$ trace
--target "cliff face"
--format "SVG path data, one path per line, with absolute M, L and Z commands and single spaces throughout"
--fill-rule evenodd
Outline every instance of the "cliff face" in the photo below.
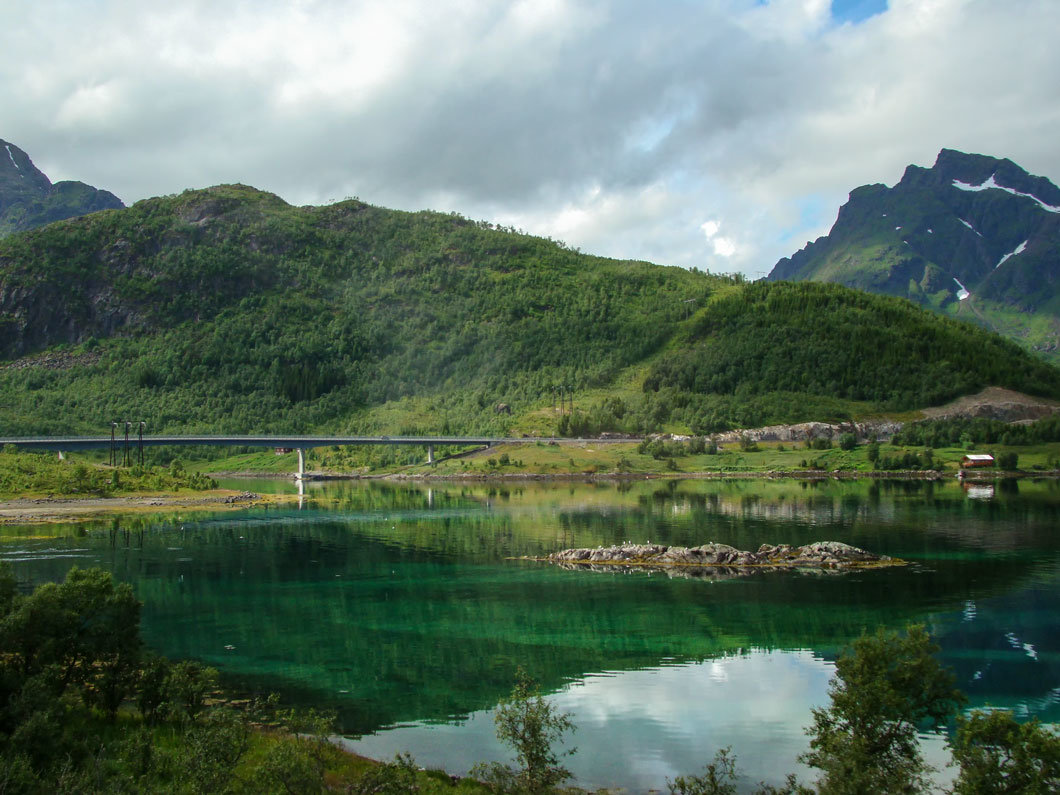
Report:
M 53 184 L 33 163 L 27 154 L 14 144 L 0 139 L 0 236 L 35 228 L 50 223 L 102 210 L 123 208 L 124 204 L 113 194 L 78 181 L 61 181 Z
M 1060 189 L 1046 178 L 1031 175 L 1010 160 L 943 149 L 931 169 L 910 165 L 893 189 L 882 185 L 863 186 L 852 191 L 830 233 L 777 263 L 767 279 L 829 281 L 866 290 L 910 298 L 923 306 L 978 322 L 1037 350 L 1055 352 L 1060 336 L 1060 316 L 1057 298 L 1060 291 Z
M 943 150 L 931 169 L 909 165 L 899 183 L 892 188 L 881 185 L 862 186 L 852 191 L 829 235 L 809 244 L 791 257 L 779 260 L 768 279 L 830 281 L 939 305 L 961 300 L 965 291 L 984 299 L 1002 301 L 1025 310 L 1034 310 L 1056 297 L 1060 263 L 1060 189 L 1045 178 L 1032 176 L 1010 160 Z

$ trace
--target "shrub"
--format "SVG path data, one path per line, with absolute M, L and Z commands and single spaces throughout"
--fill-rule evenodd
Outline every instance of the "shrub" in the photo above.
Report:
M 573 754 L 575 749 L 557 753 L 554 746 L 563 736 L 575 728 L 568 714 L 557 713 L 553 705 L 541 697 L 534 681 L 520 667 L 516 675 L 516 683 L 509 697 L 502 701 L 495 714 L 498 740 L 514 749 L 520 767 L 518 772 L 498 763 L 476 766 L 472 771 L 473 775 L 481 777 L 501 791 L 523 791 L 535 794 L 548 792 L 571 776 L 570 771 L 559 764 L 559 756 Z

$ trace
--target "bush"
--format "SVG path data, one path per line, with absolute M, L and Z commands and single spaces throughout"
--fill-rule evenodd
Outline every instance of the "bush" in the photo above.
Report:
M 853 450 L 857 444 L 857 440 L 855 434 L 848 432 L 841 434 L 839 441 L 839 445 L 842 450 L 847 451 Z
M 712 762 L 707 764 L 702 775 L 678 776 L 672 781 L 666 781 L 672 795 L 736 795 L 736 775 L 735 760 L 731 754 L 731 748 L 726 747 L 717 752 Z
M 216 669 L 206 667 L 196 661 L 181 661 L 171 667 L 167 683 L 168 699 L 174 708 L 180 708 L 188 719 L 194 721 L 205 706 L 206 696 L 217 688 L 218 680 L 218 673 Z
M 553 747 L 563 736 L 575 728 L 568 714 L 557 713 L 553 705 L 540 696 L 535 682 L 520 667 L 516 675 L 516 683 L 509 697 L 502 701 L 495 714 L 498 740 L 512 748 L 521 767 L 518 772 L 498 763 L 476 766 L 471 774 L 480 777 L 501 791 L 522 791 L 536 794 L 548 792 L 571 776 L 570 771 L 558 763 L 560 755 L 574 754 L 575 748 L 558 753 Z

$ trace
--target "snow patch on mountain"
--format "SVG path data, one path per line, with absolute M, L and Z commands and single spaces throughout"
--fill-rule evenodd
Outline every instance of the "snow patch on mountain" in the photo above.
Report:
M 958 286 L 958 290 L 956 294 L 959 301 L 962 301 L 970 297 L 970 292 L 966 288 L 959 280 L 954 277 L 953 280 Z
M 952 183 L 954 187 L 964 191 L 977 192 L 990 189 L 998 189 L 1014 195 L 1029 198 L 1033 200 L 1040 206 L 1047 211 L 1055 213 L 1060 213 L 1060 207 L 1049 205 L 1031 194 L 1021 192 L 1001 185 L 996 182 L 994 173 L 989 178 L 979 185 L 973 185 L 954 179 Z
M 12 163 L 15 167 L 21 174 L 21 170 L 14 158 L 9 144 L 5 144 L 5 147 Z
M 1029 240 L 1024 240 L 1018 247 L 1001 258 L 995 267 L 995 269 L 999 267 L 1010 258 L 1019 254 L 1025 250 Z
M 960 222 L 977 235 L 982 237 L 982 234 L 978 232 L 971 223 L 970 223 L 962 218 L 961 217 Z

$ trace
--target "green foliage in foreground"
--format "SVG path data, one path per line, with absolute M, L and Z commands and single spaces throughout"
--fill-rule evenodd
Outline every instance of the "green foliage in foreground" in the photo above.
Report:
M 50 794 L 56 792 L 101 793 L 124 792 L 197 793 L 322 793 L 483 792 L 476 782 L 453 783 L 448 776 L 420 772 L 407 757 L 379 766 L 343 753 L 329 741 L 333 716 L 278 710 L 274 699 L 246 701 L 240 710 L 217 702 L 217 672 L 192 661 L 172 663 L 144 651 L 139 634 L 139 605 L 127 584 L 115 584 L 109 572 L 72 569 L 64 582 L 43 584 L 27 596 L 19 593 L 8 568 L 0 567 L 0 793 Z
M 1036 718 L 1020 725 L 1008 711 L 974 711 L 969 716 L 958 716 L 956 739 L 950 744 L 954 759 L 961 769 L 953 790 L 956 795 L 990 795 L 1015 792 L 1039 795 L 1060 791 L 1060 737 L 1042 727 Z
M 126 469 L 96 466 L 80 461 L 59 460 L 52 454 L 19 453 L 9 450 L 0 453 L 0 496 L 43 494 L 74 496 L 112 496 L 124 493 L 151 492 L 170 492 L 184 490 L 204 490 L 216 488 L 216 482 L 202 473 L 187 471 L 179 461 L 171 462 L 170 467 L 134 467 Z

